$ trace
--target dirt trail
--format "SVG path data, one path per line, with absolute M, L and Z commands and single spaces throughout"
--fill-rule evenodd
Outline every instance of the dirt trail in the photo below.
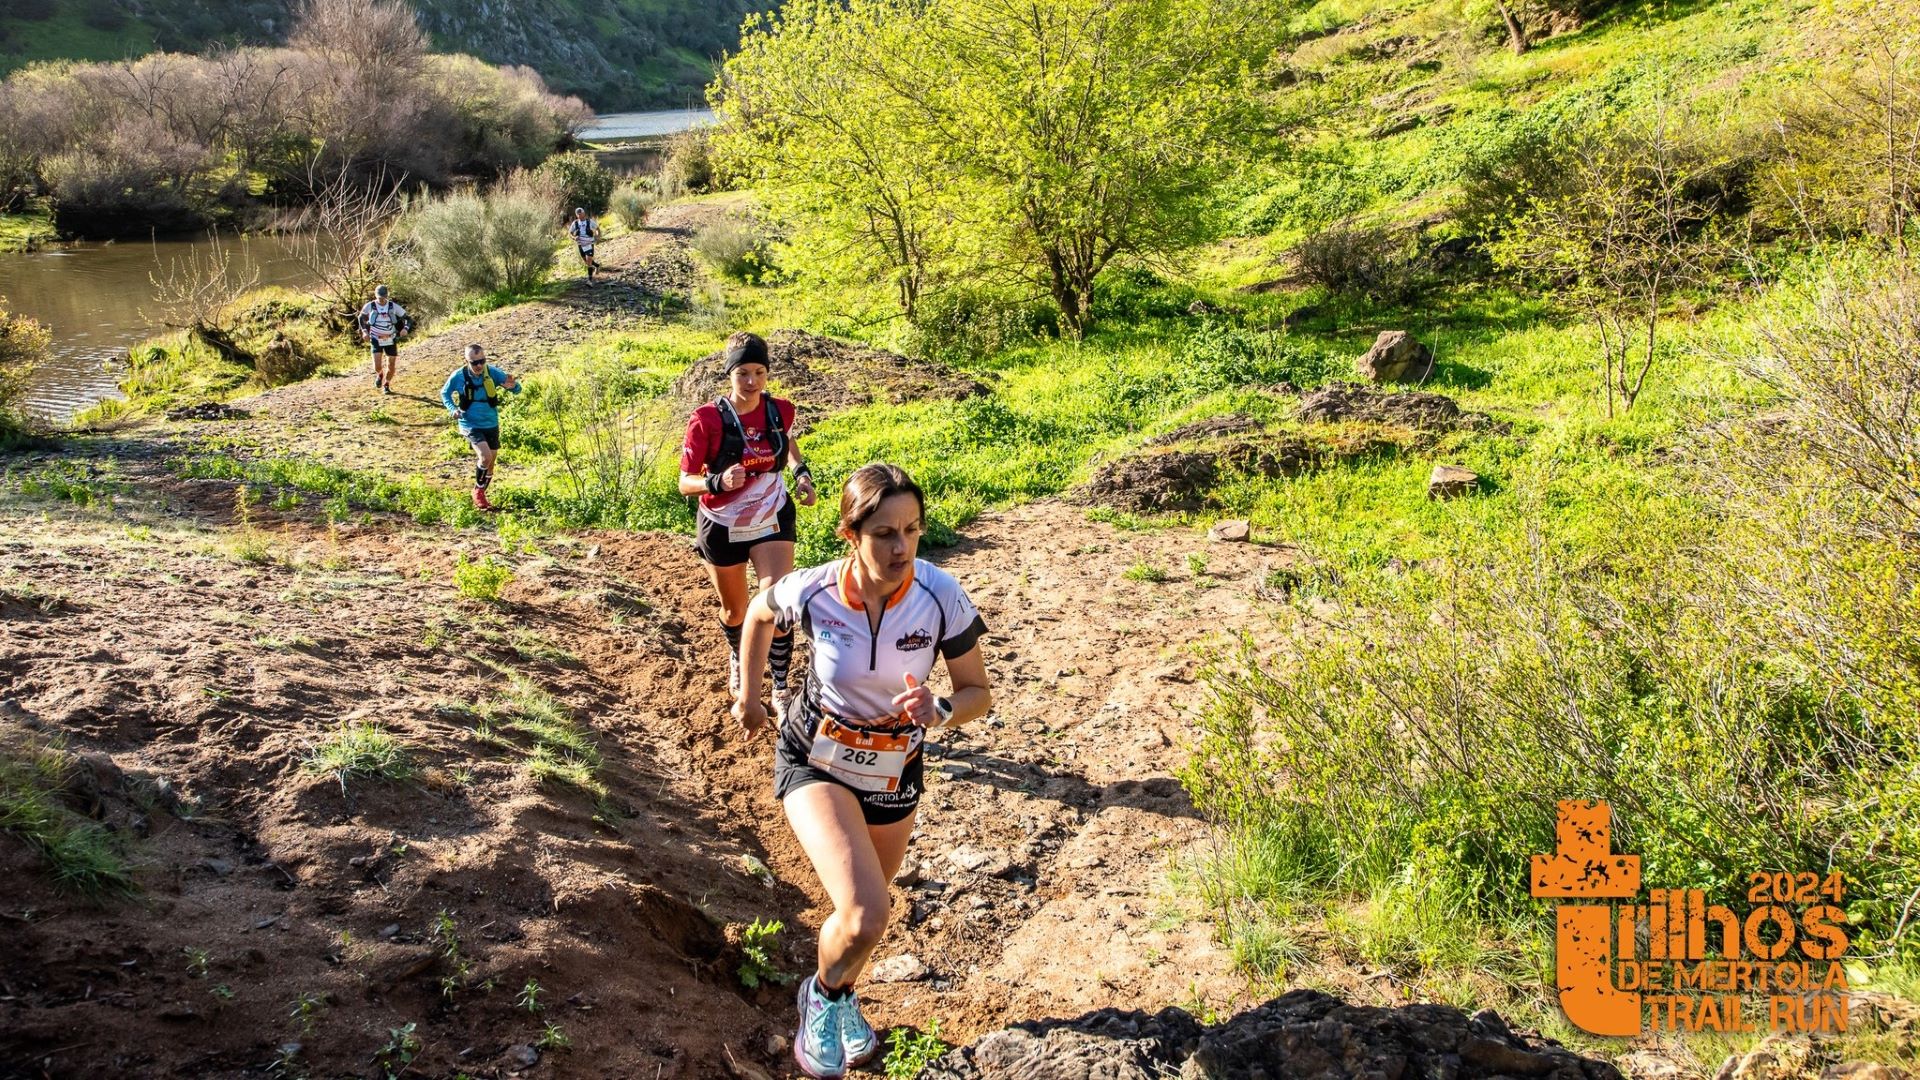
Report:
M 457 556 L 501 551 L 492 532 L 421 528 L 396 517 L 329 528 L 310 504 L 237 513 L 234 484 L 180 480 L 160 468 L 185 426 L 158 424 L 74 449 L 104 497 L 85 508 L 0 491 L 0 735 L 58 735 L 85 758 L 68 798 L 131 840 L 142 893 L 93 907 L 55 893 L 25 846 L 0 836 L 0 870 L 20 885 L 0 908 L 0 1076 L 254 1076 L 284 1056 L 283 1075 L 368 1075 L 411 1052 L 420 1075 L 788 1076 L 789 992 L 740 986 L 740 928 L 758 918 L 786 921 L 778 965 L 804 971 L 825 902 L 771 795 L 770 742 L 737 740 L 725 713 L 723 648 L 710 593 L 685 537 L 604 533 L 554 537 L 506 553 L 516 573 L 497 605 L 458 598 L 448 578 Z M 951 1042 L 1011 1020 L 1200 1001 L 1222 1010 L 1244 1002 L 1248 988 L 1166 876 L 1207 839 L 1176 777 L 1201 693 L 1191 647 L 1241 630 L 1272 641 L 1261 585 L 1289 550 L 1209 541 L 1199 532 L 1125 533 L 1052 501 L 981 517 L 956 548 L 925 553 L 960 577 L 987 618 L 995 714 L 934 744 L 920 826 L 876 966 L 919 976 L 862 985 L 877 1024 L 940 1025 Z M 420 393 L 467 338 L 560 342 L 640 314 L 572 289 L 556 304 L 498 314 L 404 352 L 401 390 Z M 202 426 L 287 451 L 326 414 L 381 406 L 356 377 L 289 387 L 240 403 L 251 419 Z M 327 776 L 302 764 L 342 723 L 374 721 L 411 748 L 413 776 L 395 781 Z M 439 404 L 420 402 L 397 425 L 353 425 L 361 458 L 435 475 Z M 577 724 L 598 748 L 604 797 L 541 775 L 540 714 Z M 608 245 L 609 262 L 651 277 L 685 255 L 667 232 Z M 528 980 L 541 984 L 540 1013 L 515 1005 Z M 535 1045 L 551 1020 L 572 1046 Z M 1142 562 L 1166 572 L 1161 582 L 1123 576 Z M 15 457 L 19 471 L 54 464 Z

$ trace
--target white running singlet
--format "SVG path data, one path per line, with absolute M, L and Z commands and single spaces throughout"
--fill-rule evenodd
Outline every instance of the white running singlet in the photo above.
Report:
M 850 558 L 786 574 L 772 588 L 770 598 L 780 630 L 803 629 L 812 645 L 808 693 L 826 713 L 857 722 L 881 721 L 895 714 L 891 700 L 905 690 L 904 676 L 911 673 L 924 686 L 935 665 L 936 655 L 951 659 L 968 653 L 988 628 L 954 577 L 924 560 L 916 560 L 910 577 L 887 602 L 876 631 L 869 630 L 869 618 L 852 581 Z

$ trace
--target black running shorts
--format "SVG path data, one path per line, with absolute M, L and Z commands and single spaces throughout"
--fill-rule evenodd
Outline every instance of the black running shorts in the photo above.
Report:
M 870 826 L 887 825 L 903 820 L 915 812 L 924 784 L 924 745 L 908 762 L 903 772 L 899 789 L 895 792 L 868 792 L 853 788 L 829 773 L 810 764 L 808 757 L 820 713 L 807 708 L 804 693 L 795 695 L 792 714 L 777 732 L 774 777 L 775 798 L 784 801 L 787 795 L 808 784 L 821 783 L 835 784 L 853 793 L 859 801 L 864 821 Z
M 470 444 L 477 448 L 484 445 L 497 451 L 501 445 L 500 430 L 498 426 L 482 428 L 474 428 L 466 432 L 466 437 Z
M 716 567 L 727 567 L 740 565 L 749 561 L 751 549 L 758 544 L 772 542 L 795 542 L 797 510 L 792 499 L 788 498 L 776 515 L 777 530 L 771 534 L 749 541 L 735 543 L 728 539 L 728 527 L 697 513 L 696 549 L 703 560 Z
M 371 354 L 376 356 L 381 353 L 391 356 L 397 357 L 397 342 L 382 344 L 373 341 L 370 345 Z

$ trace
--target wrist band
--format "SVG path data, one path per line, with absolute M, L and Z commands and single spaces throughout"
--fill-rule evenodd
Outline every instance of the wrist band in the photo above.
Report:
M 803 463 L 794 470 L 794 475 L 797 480 L 801 478 L 811 478 L 811 472 L 810 465 Z
M 718 473 L 709 473 L 705 479 L 705 486 L 708 492 L 717 496 L 724 493 L 722 474 Z
M 933 704 L 934 710 L 939 722 L 933 726 L 942 727 L 952 724 L 953 714 L 953 704 L 948 698 L 935 696 Z

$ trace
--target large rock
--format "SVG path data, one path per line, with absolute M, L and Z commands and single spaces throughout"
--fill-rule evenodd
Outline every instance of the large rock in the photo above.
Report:
M 1405 331 L 1384 331 L 1377 338 L 1373 346 L 1355 363 L 1359 376 L 1373 383 L 1400 383 L 1424 381 L 1431 373 L 1434 359 L 1431 350 L 1417 341 Z
M 1479 489 L 1480 479 L 1479 474 L 1460 466 L 1440 464 L 1435 466 L 1429 478 L 1427 493 L 1429 500 L 1449 499 L 1475 493 Z
M 931 1080 L 1155 1080 L 1176 1075 L 1185 1080 L 1268 1078 L 1292 1080 L 1483 1080 L 1526 1077 L 1541 1080 L 1623 1080 L 1618 1070 L 1605 1062 L 1580 1057 L 1554 1044 L 1512 1032 L 1498 1016 L 1488 1011 L 1471 1017 L 1447 1006 L 1421 1005 L 1393 1008 L 1354 1006 L 1316 990 L 1296 990 L 1213 1027 L 1204 1027 L 1181 1009 L 1167 1009 L 1156 1015 L 1107 1009 L 1071 1021 L 1051 1020 L 1024 1023 L 986 1035 L 971 1046 L 949 1052 L 922 1074 Z
M 1382 391 L 1351 382 L 1332 382 L 1303 394 L 1299 400 L 1297 416 L 1300 420 L 1326 423 L 1347 422 L 1367 422 L 1403 426 L 1423 433 L 1436 434 L 1462 429 L 1484 430 L 1500 428 L 1485 414 L 1463 411 L 1454 400 L 1444 395 L 1421 391 Z

